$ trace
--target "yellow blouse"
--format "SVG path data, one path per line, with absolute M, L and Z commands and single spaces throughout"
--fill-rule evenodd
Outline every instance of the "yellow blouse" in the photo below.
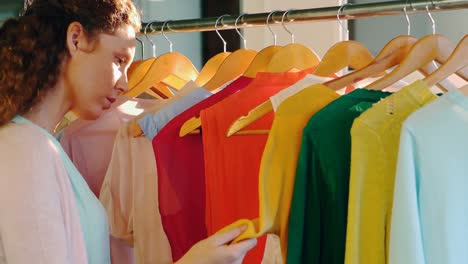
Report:
M 346 264 L 378 264 L 387 263 L 393 195 L 394 179 L 396 171 L 400 134 L 402 124 L 410 114 L 437 98 L 421 80 L 416 82 L 404 88 L 379 102 L 365 112 L 354 121 L 351 133 L 352 141 L 350 187 L 348 209 L 348 216 L 345 261 Z

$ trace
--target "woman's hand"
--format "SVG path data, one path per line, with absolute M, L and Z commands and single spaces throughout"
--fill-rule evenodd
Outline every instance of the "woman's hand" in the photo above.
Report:
M 255 238 L 242 241 L 236 244 L 228 245 L 227 244 L 240 235 L 244 231 L 246 227 L 242 227 L 234 228 L 223 233 L 217 234 L 199 242 L 192 247 L 176 264 L 240 264 L 248 251 L 255 247 L 257 241 Z

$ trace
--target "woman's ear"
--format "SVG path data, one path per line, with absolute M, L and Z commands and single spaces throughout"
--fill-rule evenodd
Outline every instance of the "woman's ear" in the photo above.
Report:
M 84 28 L 81 23 L 77 22 L 72 22 L 68 27 L 67 31 L 66 40 L 67 48 L 71 56 L 73 56 L 80 50 L 87 50 L 89 45 L 89 42 Z

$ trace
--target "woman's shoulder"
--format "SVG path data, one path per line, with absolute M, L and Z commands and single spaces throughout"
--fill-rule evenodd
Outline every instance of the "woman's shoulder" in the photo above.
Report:
M 0 149 L 2 150 L 10 148 L 12 150 L 25 148 L 31 150 L 40 150 L 41 148 L 48 149 L 48 143 L 49 139 L 45 134 L 36 127 L 30 124 L 26 123 L 15 123 L 11 122 L 1 127 L 0 128 Z
M 9 123 L 4 126 L 0 127 L 0 169 L 8 168 L 13 169 L 12 165 L 21 165 L 32 169 L 38 166 L 44 166 L 46 162 L 54 162 L 58 156 L 56 148 L 49 138 L 40 130 L 32 125 L 24 123 Z

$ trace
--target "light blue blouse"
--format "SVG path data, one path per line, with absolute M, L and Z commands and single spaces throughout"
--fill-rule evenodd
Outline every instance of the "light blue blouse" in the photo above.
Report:
M 151 140 L 158 134 L 160 130 L 174 118 L 180 114 L 194 105 L 202 101 L 212 95 L 212 93 L 202 88 L 198 88 L 190 93 L 164 108 L 160 111 L 154 115 L 150 114 L 145 115 L 144 117 L 138 120 L 140 126 L 146 137 Z
M 60 157 L 62 160 L 70 181 L 75 197 L 78 209 L 88 260 L 88 264 L 110 264 L 110 253 L 109 230 L 107 217 L 103 207 L 97 198 L 92 192 L 80 173 L 76 168 L 57 140 L 48 132 L 44 129 L 38 126 L 26 118 L 17 115 L 12 121 L 16 123 L 26 123 L 35 126 L 49 138 L 59 152 Z
M 468 263 L 468 122 L 468 97 L 464 96 L 459 90 L 454 90 L 415 112 L 405 121 L 401 132 L 399 152 L 395 182 L 393 209 L 391 227 L 389 263 L 434 264 L 449 264 Z

